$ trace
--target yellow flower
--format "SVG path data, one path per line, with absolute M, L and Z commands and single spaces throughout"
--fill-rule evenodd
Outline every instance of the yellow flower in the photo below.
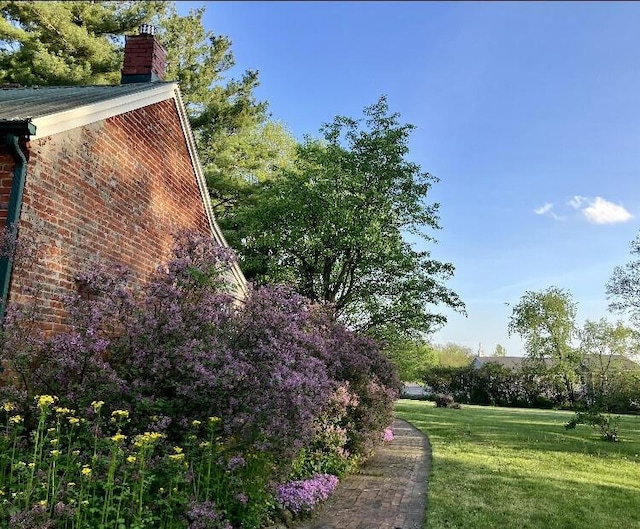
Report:
M 131 464 L 135 463 L 137 459 L 136 458 L 136 457 L 131 455 L 127 457 L 126 461 Z
M 17 424 L 23 422 L 24 418 L 20 415 L 16 415 L 9 418 L 9 422 L 12 423 Z
M 67 485 L 68 488 L 72 488 L 75 487 L 76 483 L 74 482 L 68 482 Z
M 31 462 L 29 464 L 28 462 L 28 466 L 29 468 L 33 468 L 35 467 L 35 463 Z
M 137 447 L 143 447 L 152 444 L 161 439 L 165 437 L 165 435 L 158 432 L 147 432 L 136 436 L 133 444 Z
M 68 417 L 68 420 L 71 425 L 75 425 L 79 423 L 80 421 L 81 420 L 75 417 Z
M 83 500 L 79 503 L 84 506 L 85 506 L 89 504 L 89 501 L 87 500 Z
M 43 507 L 46 507 L 47 506 L 47 502 L 46 500 L 42 500 L 38 502 L 39 505 Z
M 208 419 L 210 423 L 215 424 L 221 421 L 221 418 L 219 417 L 215 417 L 215 416 L 213 417 L 209 417 Z
M 56 445 L 59 443 L 59 439 L 56 438 L 49 440 L 50 444 L 51 444 L 55 446 Z
M 84 476 L 90 476 L 92 472 L 92 470 L 88 465 L 84 465 L 81 471 L 81 474 Z
M 6 413 L 14 410 L 15 409 L 15 405 L 13 403 L 9 402 L 5 402 L 6 403 L 3 403 L 2 407 Z
M 173 448 L 174 452 L 174 453 L 179 454 L 183 452 L 183 449 L 180 447 L 176 446 Z
M 79 450 L 76 450 L 72 451 L 72 453 L 74 456 L 78 456 L 80 453 L 80 451 Z
M 123 441 L 128 437 L 124 435 L 123 434 L 119 432 L 110 438 L 110 439 L 116 443 L 119 443 Z
M 117 419 L 124 418 L 128 418 L 129 416 L 129 411 L 125 410 L 114 410 L 111 415 L 113 418 Z
M 180 461 L 184 459 L 185 455 L 184 453 L 179 453 L 177 454 L 169 455 L 169 459 L 175 461 Z
M 71 413 L 71 410 L 69 408 L 63 407 L 56 407 L 54 411 L 58 414 L 66 414 Z
M 56 397 L 49 395 L 39 395 L 34 397 L 37 403 L 38 407 L 42 409 L 47 408 L 54 403 L 57 399 Z
M 201 423 L 201 421 L 197 420 L 193 420 L 192 422 L 192 426 L 196 427 L 200 425 Z
M 61 452 L 60 451 L 56 449 L 57 450 L 53 450 L 49 453 L 54 457 L 58 457 L 59 456 Z
M 91 406 L 97 414 L 98 413 L 104 404 L 104 401 L 93 401 L 91 404 Z
M 201 442 L 199 446 L 202 448 L 206 448 L 210 446 L 210 443 L 205 441 L 206 442 Z

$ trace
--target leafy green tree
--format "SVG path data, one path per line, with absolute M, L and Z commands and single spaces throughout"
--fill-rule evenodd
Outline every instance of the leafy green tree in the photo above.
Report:
M 389 114 L 386 97 L 364 109 L 364 121 L 339 116 L 322 128 L 322 140 L 307 139 L 299 146 L 293 166 L 263 185 L 254 207 L 238 208 L 227 221 L 237 229 L 233 240 L 243 259 L 243 269 L 248 277 L 259 282 L 290 282 L 308 299 L 333 303 L 339 318 L 358 329 L 372 332 L 391 327 L 408 333 L 429 332 L 447 319 L 432 309 L 441 303 L 463 312 L 464 304 L 443 282 L 453 275 L 454 265 L 432 260 L 428 251 L 417 251 L 403 238 L 408 234 L 418 235 L 428 242 L 433 240 L 426 230 L 438 229 L 438 204 L 427 204 L 428 192 L 436 179 L 407 159 L 409 134 L 414 126 L 400 123 L 398 114 Z
M 140 24 L 147 22 L 165 10 L 165 2 L 152 1 L 106 2 L 90 2 L 82 1 L 60 2 L 6 1 L 0 3 L 0 83 L 17 83 L 28 86 L 70 85 L 81 84 L 115 84 L 119 82 L 122 63 L 122 35 L 133 32 Z
M 431 345 L 427 342 L 422 340 L 399 337 L 395 342 L 390 344 L 385 348 L 385 352 L 392 362 L 396 365 L 400 379 L 405 382 L 419 382 L 427 369 L 438 364 L 439 362 L 437 354 Z
M 567 391 L 571 404 L 575 403 L 575 384 L 578 379 L 577 371 L 581 363 L 581 353 L 571 346 L 576 333 L 576 306 L 570 292 L 553 286 L 541 291 L 527 291 L 514 307 L 509 323 L 509 334 L 516 333 L 523 339 L 528 358 L 543 365 L 546 359 L 550 360 L 551 369 L 562 381 Z
M 606 286 L 606 291 L 607 297 L 610 301 L 609 309 L 614 312 L 621 313 L 626 313 L 630 315 L 636 327 L 640 327 L 640 232 L 630 244 L 630 251 L 632 258 L 629 262 L 621 266 L 615 267 L 612 276 Z
M 628 365 L 624 359 L 636 357 L 640 349 L 637 332 L 619 321 L 614 324 L 603 318 L 597 321 L 587 320 L 578 333 L 580 343 L 579 347 L 584 360 L 584 376 L 593 404 L 600 409 L 607 409 L 611 403 L 608 401 L 616 396 L 618 387 L 624 382 L 624 372 L 628 370 Z
M 437 365 L 444 367 L 464 367 L 469 365 L 473 361 L 474 355 L 472 348 L 459 344 L 449 342 L 445 344 L 437 344 L 433 346 L 437 359 Z
M 203 24 L 204 7 L 192 10 L 185 16 L 178 15 L 173 5 L 168 5 L 165 14 L 158 18 L 159 36 L 167 51 L 167 63 L 166 80 L 176 80 L 181 88 L 196 138 L 214 208 L 218 216 L 224 216 L 227 211 L 247 199 L 253 192 L 255 183 L 270 178 L 275 170 L 288 166 L 294 155 L 296 142 L 290 132 L 281 124 L 269 119 L 266 102 L 257 102 L 253 94 L 258 83 L 258 71 L 246 70 L 240 79 L 227 79 L 227 73 L 235 64 L 230 38 L 205 30 Z
M 506 350 L 501 344 L 497 344 L 494 351 L 492 356 L 495 357 L 505 357 L 507 354 Z
M 297 143 L 292 135 L 283 124 L 272 121 L 238 130 L 235 135 L 226 135 L 228 150 L 221 149 L 217 153 L 217 158 L 212 159 L 205 169 L 209 191 L 217 218 L 232 245 L 236 247 L 237 230 L 238 226 L 232 213 L 234 208 L 241 204 L 246 208 L 253 208 L 259 199 L 260 185 L 275 177 L 283 170 L 291 170 L 296 156 Z M 251 155 L 242 155 L 248 151 Z

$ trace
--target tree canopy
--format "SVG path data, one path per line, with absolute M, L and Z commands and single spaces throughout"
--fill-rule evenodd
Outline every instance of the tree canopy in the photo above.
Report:
M 422 171 L 418 165 L 407 160 L 409 135 L 414 126 L 401 123 L 398 114 L 390 113 L 385 96 L 364 109 L 364 118 L 358 120 L 342 116 L 323 126 L 321 139 L 306 138 L 298 148 L 293 165 L 262 185 L 256 203 L 250 207 L 238 208 L 223 224 L 230 241 L 241 251 L 243 269 L 249 278 L 261 282 L 290 282 L 308 299 L 333 303 L 337 315 L 354 327 L 371 332 L 388 328 L 401 329 L 406 332 L 428 332 L 447 320 L 435 311 L 433 307 L 442 304 L 463 312 L 465 306 L 455 293 L 443 284 L 454 272 L 453 265 L 432 259 L 428 250 L 416 250 L 404 238 L 409 234 L 418 236 L 427 242 L 434 242 L 429 231 L 439 228 L 438 204 L 428 204 L 428 193 L 436 178 Z
M 494 357 L 503 357 L 507 356 L 507 353 L 505 348 L 501 344 L 497 344 L 494 351 L 492 355 Z
M 141 24 L 147 22 L 164 11 L 166 3 L 157 1 L 101 2 L 60 2 L 6 1 L 0 3 L 0 10 L 3 16 L 0 22 L 0 82 L 35 86 L 90 84 L 115 84 L 119 82 L 122 62 L 121 36 L 132 32 Z
M 521 336 L 525 343 L 525 348 L 528 358 L 541 364 L 546 359 L 551 359 L 551 370 L 561 376 L 568 392 L 571 402 L 574 402 L 574 385 L 577 376 L 576 371 L 581 362 L 580 351 L 572 347 L 572 341 L 576 334 L 576 305 L 570 292 L 553 286 L 541 291 L 527 291 L 514 307 L 509 323 L 509 334 L 515 333 Z
M 509 323 L 509 334 L 515 333 L 521 336 L 525 343 L 525 348 L 529 357 L 541 359 L 545 358 L 560 359 L 565 358 L 571 350 L 571 342 L 575 332 L 576 306 L 573 301 L 571 293 L 553 286 L 541 291 L 527 291 L 514 307 Z
M 630 244 L 630 251 L 632 258 L 629 262 L 621 266 L 615 267 L 612 276 L 606 286 L 606 290 L 607 296 L 610 301 L 609 309 L 615 312 L 629 314 L 636 326 L 640 325 L 640 232 Z
M 444 344 L 437 344 L 432 346 L 436 356 L 437 360 L 436 364 L 443 367 L 461 367 L 470 365 L 474 358 L 474 353 L 471 347 L 451 342 L 448 342 Z

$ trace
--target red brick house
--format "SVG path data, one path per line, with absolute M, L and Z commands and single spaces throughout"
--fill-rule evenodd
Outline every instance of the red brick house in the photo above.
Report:
M 43 284 L 48 329 L 55 330 L 64 322 L 65 313 L 61 298 L 71 290 L 75 291 L 74 274 L 95 259 L 128 265 L 142 281 L 167 257 L 172 245 L 172 232 L 185 228 L 210 234 L 219 245 L 227 245 L 214 218 L 202 170 L 178 85 L 173 82 L 163 82 L 165 53 L 155 37 L 141 29 L 141 34 L 127 38 L 121 86 L 83 86 L 0 89 L 0 225 L 18 225 L 20 235 L 36 230 L 44 245 L 44 261 L 28 279 Z M 21 271 L 4 260 L 0 265 L 0 289 L 3 301 L 21 295 L 12 286 Z M 246 292 L 245 279 L 236 265 L 230 270 L 239 298 Z

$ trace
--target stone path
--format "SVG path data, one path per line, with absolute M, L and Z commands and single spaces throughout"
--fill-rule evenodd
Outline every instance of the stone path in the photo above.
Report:
M 394 440 L 379 447 L 373 457 L 356 473 L 345 478 L 327 501 L 312 518 L 296 526 L 296 529 L 421 529 L 424 525 L 428 476 L 430 471 L 431 455 L 428 439 L 421 432 L 405 421 L 396 419 L 393 425 Z

